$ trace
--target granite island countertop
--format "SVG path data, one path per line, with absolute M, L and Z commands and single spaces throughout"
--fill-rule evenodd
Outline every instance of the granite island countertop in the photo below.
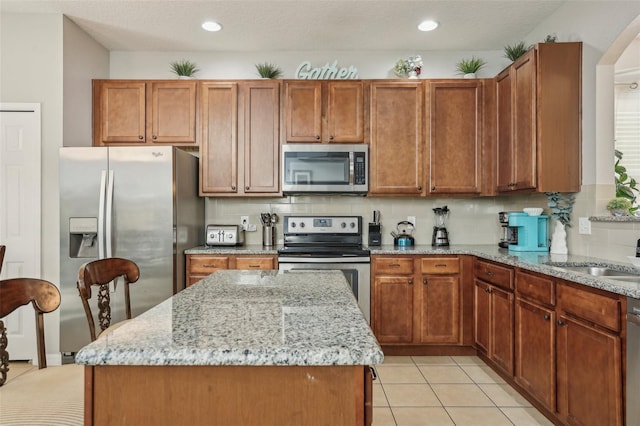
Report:
M 165 365 L 286 366 L 303 365 L 324 366 L 347 365 L 373 365 L 382 363 L 383 353 L 361 312 L 344 276 L 340 271 L 286 273 L 277 271 L 255 271 L 223 270 L 212 274 L 86 346 L 76 354 L 75 363 L 89 365 Z

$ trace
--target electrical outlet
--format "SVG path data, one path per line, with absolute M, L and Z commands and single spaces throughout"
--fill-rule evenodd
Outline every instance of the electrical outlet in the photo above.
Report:
M 248 229 L 249 225 L 249 216 L 241 216 L 240 220 L 242 229 L 246 231 Z
M 414 216 L 407 216 L 407 221 L 413 224 L 415 229 L 416 226 L 416 217 Z
M 579 217 L 579 234 L 591 234 L 591 224 L 588 217 Z

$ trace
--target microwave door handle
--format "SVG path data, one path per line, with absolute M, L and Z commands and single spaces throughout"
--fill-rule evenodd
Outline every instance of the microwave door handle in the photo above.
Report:
M 353 186 L 354 184 L 354 177 L 355 170 L 354 162 L 355 164 L 354 154 L 353 152 L 349 152 L 349 185 Z

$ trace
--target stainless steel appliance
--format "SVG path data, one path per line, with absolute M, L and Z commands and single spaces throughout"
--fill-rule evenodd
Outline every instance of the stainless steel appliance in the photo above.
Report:
M 516 227 L 509 226 L 509 214 L 517 212 L 510 212 L 504 211 L 498 213 L 499 217 L 499 221 L 501 225 L 501 233 L 499 243 L 499 247 L 504 248 L 508 248 L 510 244 L 517 244 L 518 242 L 517 238 L 518 232 Z
M 284 246 L 278 250 L 279 270 L 294 272 L 298 271 L 319 270 L 339 270 L 343 272 L 349 283 L 366 320 L 370 323 L 370 250 L 362 246 L 362 216 L 284 216 Z
M 626 425 L 634 425 L 640 423 L 640 404 L 638 404 L 638 395 L 640 395 L 640 300 L 627 297 L 627 336 L 626 371 Z
M 211 246 L 239 246 L 244 244 L 245 238 L 245 232 L 240 225 L 219 225 L 209 224 L 206 228 L 206 245 Z
M 368 179 L 369 162 L 368 160 L 368 144 L 312 144 L 282 144 L 282 189 L 285 194 L 308 193 L 331 193 L 365 195 L 368 190 Z
M 83 263 L 106 257 L 121 257 L 133 260 L 140 268 L 140 280 L 131 287 L 132 315 L 138 315 L 185 288 L 185 261 L 184 250 L 204 243 L 204 200 L 198 196 L 198 159 L 191 154 L 173 147 L 95 147 L 61 148 L 59 153 L 60 213 L 60 281 L 62 300 L 60 311 L 60 348 L 62 352 L 74 353 L 90 341 L 88 325 L 76 286 L 78 269 Z M 113 323 L 124 319 L 122 286 L 111 283 L 113 307 L 111 314 Z
M 442 207 L 433 208 L 435 216 L 435 225 L 433 229 L 432 240 L 432 247 L 449 247 L 449 239 L 448 232 L 446 228 L 446 221 L 448 217 L 449 211 L 448 207 L 446 205 Z

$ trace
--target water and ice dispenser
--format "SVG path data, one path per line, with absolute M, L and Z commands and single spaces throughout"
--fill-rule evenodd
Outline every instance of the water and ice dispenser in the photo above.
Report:
M 98 258 L 99 254 L 98 247 L 98 219 L 92 217 L 86 218 L 72 218 L 69 219 L 69 229 L 70 251 L 69 256 L 72 258 Z

